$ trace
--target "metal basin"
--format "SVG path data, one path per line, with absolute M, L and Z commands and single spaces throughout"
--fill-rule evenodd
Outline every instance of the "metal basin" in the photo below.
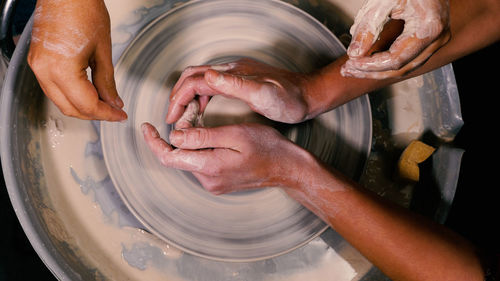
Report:
M 76 188 L 82 197 L 88 196 L 90 205 L 93 201 L 85 190 L 88 186 L 84 180 L 76 182 L 69 186 L 49 186 L 53 175 L 48 173 L 43 164 L 41 140 L 45 129 L 46 113 L 46 100 L 26 62 L 31 26 L 31 21 L 23 34 L 11 60 L 2 91 L 0 126 L 2 166 L 7 187 L 13 207 L 26 234 L 37 253 L 59 280 L 122 280 L 126 278 L 134 280 L 152 280 L 149 270 L 156 269 L 158 279 L 169 278 L 174 271 L 177 280 L 234 280 L 242 277 L 251 280 L 263 280 L 268 277 L 285 276 L 289 281 L 302 273 L 314 273 L 327 268 L 341 280 L 387 280 L 331 228 L 307 244 L 289 253 L 257 262 L 239 263 L 228 263 L 209 260 L 185 253 L 174 259 L 156 254 L 163 244 L 150 242 L 156 240 L 143 238 L 139 243 L 125 244 L 116 252 L 103 252 L 97 246 L 102 237 L 93 235 L 92 228 L 87 227 L 75 232 L 74 225 L 81 222 L 67 220 L 58 207 L 62 200 L 55 200 L 52 193 L 67 188 Z M 422 129 L 434 135 L 445 145 L 461 127 L 458 97 L 452 69 L 449 65 L 418 78 L 423 83 L 411 84 L 404 91 L 414 91 L 418 95 L 422 111 Z M 115 30 L 127 30 L 131 37 L 114 44 L 113 51 L 115 64 L 134 37 L 154 19 L 171 9 L 177 1 L 165 1 L 160 4 L 138 9 L 141 18 L 132 24 L 128 22 L 116 27 Z M 427 203 L 425 212 L 438 221 L 443 221 L 452 202 L 455 188 L 451 179 L 438 186 L 438 197 L 430 207 Z M 398 90 L 391 87 L 380 92 L 371 100 L 374 120 L 380 120 L 391 129 L 390 121 L 398 110 L 388 105 Z M 111 203 L 97 206 L 101 215 L 94 218 L 98 227 L 101 219 L 113 216 L 113 212 L 120 212 L 120 218 L 124 218 L 118 228 L 142 227 L 127 210 L 124 205 Z M 450 153 L 444 145 L 432 160 L 446 168 L 437 173 L 443 179 L 452 178 L 460 153 Z M 312 6 L 308 1 L 299 1 L 298 6 L 309 12 L 322 22 L 332 23 L 324 13 L 332 11 L 325 8 L 323 1 L 318 1 L 319 5 Z M 107 192 L 105 198 L 120 198 L 113 195 L 113 183 L 106 177 L 95 192 Z M 382 133 L 374 129 L 374 142 L 371 155 L 378 156 L 388 153 L 378 146 Z M 408 204 L 414 206 L 428 202 L 429 196 L 413 196 L 409 195 Z M 343 268 L 347 264 L 356 273 L 340 277 Z M 82 153 L 86 148 L 95 146 L 77 147 L 74 153 Z M 118 238 L 101 242 L 111 244 L 120 242 Z M 380 164 L 377 159 L 369 159 L 368 168 L 374 163 Z M 99 122 L 91 122 L 88 126 L 94 126 L 98 132 Z M 377 184 L 366 180 L 367 188 Z M 71 211 L 78 213 L 83 211 L 75 207 Z M 60 173 L 71 173 L 68 168 Z M 362 180 L 367 178 L 365 169 Z M 112 208 L 102 208 L 111 204 Z M 340 31 L 334 30 L 338 36 Z

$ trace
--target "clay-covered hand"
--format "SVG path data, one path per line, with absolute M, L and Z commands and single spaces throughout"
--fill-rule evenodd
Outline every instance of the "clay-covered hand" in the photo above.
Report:
M 363 78 L 383 79 L 393 77 L 400 77 L 421 65 L 436 51 L 450 40 L 449 16 L 449 5 L 448 0 L 367 0 L 359 11 L 351 28 L 352 40 L 347 51 L 349 59 L 341 69 L 342 75 Z M 387 51 L 371 54 L 370 50 L 374 45 L 385 25 L 391 19 L 404 20 L 404 30 L 395 40 Z
M 203 112 L 211 96 L 218 95 L 239 99 L 247 103 L 252 110 L 272 120 L 287 123 L 297 123 L 308 119 L 309 109 L 305 93 L 306 75 L 281 69 L 250 59 L 243 59 L 225 64 L 188 67 L 182 74 L 172 90 L 168 112 L 166 119 L 167 123 L 174 123 L 181 117 L 190 101 L 198 96 L 201 112 Z
M 122 109 L 123 103 L 118 95 L 115 84 L 111 53 L 110 18 L 103 0 L 72 0 L 64 1 L 38 0 L 34 14 L 34 18 L 28 62 L 47 97 L 66 115 L 84 119 L 91 119 L 117 121 L 126 119 L 127 115 Z M 88 80 L 87 70 L 89 66 L 92 72 L 92 82 Z
M 300 180 L 301 172 L 299 165 L 305 163 L 312 158 L 310 154 L 287 139 L 273 128 L 258 124 L 245 124 L 231 125 L 212 128 L 191 128 L 171 131 L 170 141 L 174 148 L 161 138 L 157 130 L 150 123 L 144 123 L 141 128 L 146 142 L 150 149 L 164 166 L 192 172 L 205 189 L 215 194 L 220 194 L 260 187 L 283 187 L 296 182 Z

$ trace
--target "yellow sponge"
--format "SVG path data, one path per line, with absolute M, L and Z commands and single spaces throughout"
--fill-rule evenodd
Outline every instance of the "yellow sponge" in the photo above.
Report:
M 398 174 L 400 178 L 407 180 L 418 182 L 419 178 L 419 169 L 418 164 L 426 160 L 435 150 L 435 148 L 417 140 L 413 140 L 407 147 L 403 152 L 398 162 Z

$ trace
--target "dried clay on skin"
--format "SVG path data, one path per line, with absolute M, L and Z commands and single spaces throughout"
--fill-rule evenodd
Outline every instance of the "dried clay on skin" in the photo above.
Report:
M 81 53 L 91 40 L 82 32 L 80 27 L 69 26 L 61 33 L 50 33 L 35 26 L 32 31 L 32 35 L 31 39 L 33 43 L 42 43 L 44 48 L 58 54 L 68 58 L 74 57 Z M 47 25 L 56 24 L 61 21 L 57 15 L 53 15 L 50 9 L 45 9 L 40 5 L 34 10 L 34 17 L 35 25 L 42 24 Z

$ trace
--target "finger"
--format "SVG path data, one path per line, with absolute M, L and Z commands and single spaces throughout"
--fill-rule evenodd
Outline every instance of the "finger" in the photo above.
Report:
M 371 72 L 361 71 L 357 69 L 348 66 L 349 61 L 347 61 L 341 68 L 341 72 L 342 76 L 346 77 L 350 77 L 362 79 L 382 79 L 387 77 L 385 76 L 389 76 L 391 75 L 386 72 Z
M 186 105 L 198 95 L 199 96 L 200 110 L 200 114 L 203 113 L 212 95 L 221 94 L 213 91 L 213 88 L 208 87 L 202 77 L 207 71 L 216 71 L 214 72 L 226 71 L 231 72 L 236 70 L 241 71 L 241 66 L 245 66 L 245 60 L 240 60 L 237 62 L 233 62 L 222 64 L 191 67 L 185 69 L 172 91 L 169 108 L 166 119 L 166 122 L 170 124 L 176 122 L 183 115 Z
M 259 92 L 262 88 L 263 84 L 258 82 L 254 80 L 247 79 L 241 76 L 225 73 L 220 72 L 213 70 L 208 70 L 205 74 L 205 79 L 209 87 L 215 91 L 226 96 L 236 98 L 241 100 L 251 105 L 252 93 Z
M 413 69 L 409 67 L 412 66 L 416 67 L 420 64 L 417 64 L 419 60 L 416 59 L 413 63 L 409 64 L 402 68 L 397 70 L 393 70 L 381 71 L 378 72 L 374 71 L 364 71 L 353 68 L 346 68 L 341 70 L 343 75 L 346 77 L 351 77 L 367 79 L 373 79 L 380 80 L 390 78 L 395 78 L 402 77 Z
M 216 150 L 193 150 L 175 149 L 171 151 L 163 153 L 159 158 L 160 161 L 163 166 L 176 169 L 179 169 L 192 172 L 197 172 L 205 174 L 210 173 L 213 168 L 218 163 L 213 159 L 219 159 L 216 154 Z
M 186 78 L 197 75 L 202 74 L 211 67 L 208 65 L 203 65 L 201 66 L 190 66 L 185 69 L 184 70 L 181 74 L 181 75 L 172 89 L 172 93 L 176 93 L 183 83 Z
M 360 57 L 366 55 L 378 38 L 384 26 L 388 20 L 393 8 L 393 1 L 385 1 L 380 4 L 381 5 L 369 7 L 370 1 L 368 1 L 362 8 L 355 18 L 355 22 L 351 28 L 352 40 L 347 50 L 348 57 Z
M 207 166 L 206 164 L 209 160 L 215 158 L 211 150 L 202 150 L 198 151 L 178 149 L 174 149 L 163 140 L 154 126 L 148 123 L 142 123 L 141 128 L 145 141 L 148 146 L 158 159 L 162 165 L 166 167 L 184 170 L 194 172 L 202 172 Z
M 211 65 L 191 66 L 190 66 L 185 69 L 174 86 L 172 90 L 172 92 L 176 92 L 180 86 L 184 81 L 186 78 L 192 76 L 202 74 L 209 69 L 211 69 L 219 71 L 227 71 L 231 70 L 237 66 L 238 64 L 234 62 L 233 62 L 228 63 Z
M 166 118 L 166 122 L 170 124 L 176 122 L 179 117 L 179 113 L 182 116 L 182 108 L 173 105 L 174 101 L 179 100 L 178 95 L 186 95 L 186 91 L 180 91 L 181 87 L 186 88 L 194 83 L 193 81 L 199 81 L 195 76 L 201 75 L 202 76 L 207 70 L 211 69 L 219 71 L 230 71 L 236 67 L 237 63 L 232 62 L 230 63 L 213 65 L 191 66 L 187 68 L 182 72 L 181 76 L 173 87 L 171 97 L 170 95 L 171 104 Z M 200 111 L 199 111 L 201 115 L 203 113 L 208 103 L 212 96 L 199 96 Z M 188 77 L 192 81 L 184 83 Z M 189 91 L 188 100 L 193 93 Z M 181 98 L 184 102 L 186 101 Z M 181 113 L 178 112 L 180 109 Z
M 371 48 L 373 44 L 376 39 L 376 34 L 372 34 L 372 33 L 365 29 L 361 29 L 359 32 L 355 33 L 351 42 L 347 50 L 347 53 L 349 57 L 357 58 L 366 55 Z
M 400 20 L 390 20 L 385 26 L 378 39 L 366 55 L 370 55 L 377 52 L 381 52 L 388 49 L 397 37 L 401 34 L 404 29 L 404 21 Z M 352 66 L 353 62 L 360 58 L 349 58 L 346 62 L 341 68 L 341 75 L 347 77 L 366 78 L 366 74 L 362 71 L 356 69 Z
M 183 114 L 187 105 L 198 95 L 203 96 L 210 96 L 215 94 L 213 89 L 209 87 L 202 76 L 198 75 L 199 76 L 191 76 L 185 79 L 182 84 L 175 93 L 171 96 L 168 111 L 166 118 L 166 122 L 169 124 L 176 122 Z M 207 102 L 208 101 L 204 100 L 204 105 L 203 110 L 206 106 Z
M 402 20 L 396 20 L 392 19 L 385 24 L 383 29 L 379 36 L 378 40 L 374 43 L 372 47 L 366 54 L 366 57 L 374 53 L 378 52 L 382 52 L 388 50 L 392 44 L 397 38 L 397 37 L 401 35 L 403 31 L 406 23 Z
M 159 133 L 154 126 L 149 123 L 142 123 L 141 128 L 145 141 L 151 150 L 155 155 L 160 156 L 164 153 L 173 150 L 171 146 L 164 140 L 161 138 Z
M 348 60 L 341 69 L 342 75 L 359 78 L 382 79 L 404 76 L 426 62 L 435 51 L 439 49 L 442 45 L 448 41 L 450 37 L 450 34 L 445 34 L 443 37 L 427 46 L 419 55 L 409 62 L 404 66 L 399 69 L 395 70 L 379 71 L 364 71 L 357 68 L 352 65 L 357 62 L 357 59 Z
M 245 132 L 241 131 L 239 126 L 235 125 L 231 125 L 229 126 L 223 126 L 211 128 L 191 128 L 171 131 L 169 138 L 172 145 L 182 149 L 189 149 L 193 150 L 197 149 L 214 148 L 227 148 L 236 151 L 240 150 L 241 143 L 239 140 L 241 135 L 244 135 Z
M 413 36 L 401 36 L 392 44 L 388 51 L 376 53 L 368 57 L 359 58 L 352 60 L 352 67 L 362 71 L 381 71 L 396 70 L 400 69 L 417 56 L 426 46 L 427 40 L 419 39 Z
M 105 102 L 114 107 L 119 108 L 123 108 L 124 105 L 122 100 L 119 96 L 117 91 L 116 86 L 114 75 L 114 68 L 112 62 L 111 55 L 111 51 L 110 47 L 105 44 L 101 44 L 97 49 L 91 64 L 92 74 L 92 81 L 97 91 L 100 98 Z
M 352 61 L 352 67 L 362 71 L 380 71 L 397 70 L 402 68 L 417 57 L 424 49 L 427 51 L 432 50 L 431 54 L 437 50 L 449 40 L 450 34 L 447 29 L 438 36 L 428 37 L 422 38 L 415 33 L 417 29 L 410 26 L 415 25 L 413 22 L 408 22 L 404 24 L 404 29 L 400 36 L 397 37 L 391 45 L 388 51 L 376 53 L 368 57 L 358 58 Z M 381 36 L 385 37 L 389 39 L 398 28 L 398 23 L 392 20 L 387 29 L 386 27 Z M 383 41 L 389 42 L 390 40 L 384 39 Z
M 56 85 L 58 86 L 68 99 L 79 111 L 83 115 L 95 120 L 120 121 L 127 119 L 127 115 L 123 110 L 113 107 L 99 99 L 97 92 L 94 86 L 87 78 L 86 74 L 83 70 L 82 73 L 71 79 L 67 79 L 63 81 L 56 81 Z

